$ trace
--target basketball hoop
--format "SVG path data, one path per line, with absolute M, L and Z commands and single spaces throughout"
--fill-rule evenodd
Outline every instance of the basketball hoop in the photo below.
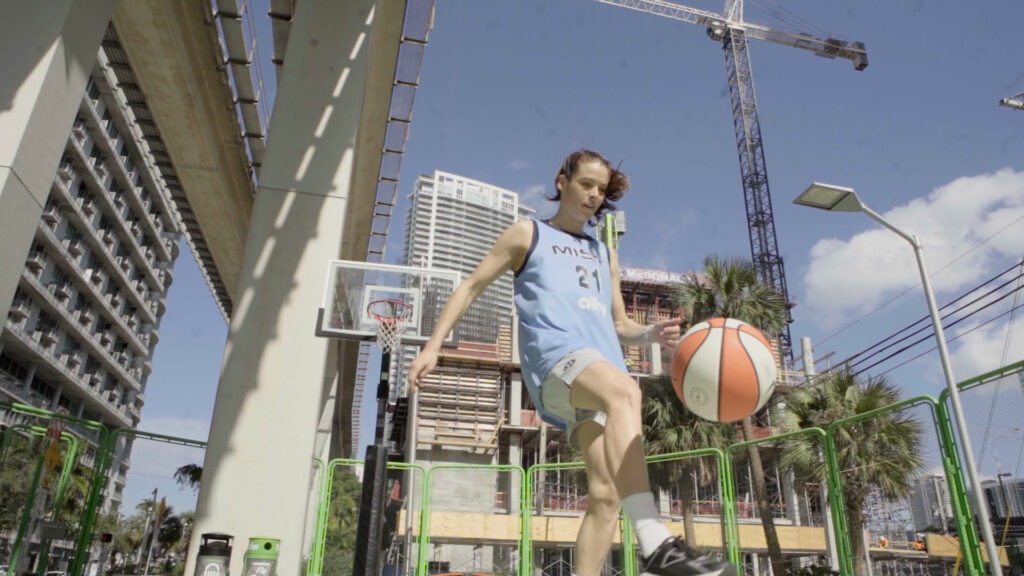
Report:
M 377 324 L 377 337 L 376 341 L 379 347 L 386 353 L 390 352 L 397 348 L 401 341 L 401 334 L 413 316 L 413 307 L 406 303 L 399 300 L 389 299 L 371 301 L 367 307 L 367 313 Z

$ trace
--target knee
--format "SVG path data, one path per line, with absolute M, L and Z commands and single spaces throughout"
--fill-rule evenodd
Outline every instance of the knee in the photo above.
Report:
M 588 501 L 587 512 L 603 519 L 611 521 L 617 518 L 620 506 L 620 501 L 614 485 L 610 480 L 598 480 L 592 479 L 588 485 Z
M 638 385 L 631 378 L 625 377 L 616 379 L 614 384 L 610 389 L 610 398 L 609 407 L 612 411 L 618 408 L 631 411 L 638 411 L 642 402 L 642 394 Z

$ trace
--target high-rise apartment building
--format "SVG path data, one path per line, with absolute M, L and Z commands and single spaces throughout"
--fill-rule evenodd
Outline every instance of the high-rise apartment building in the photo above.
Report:
M 504 230 L 516 220 L 530 217 L 532 210 L 519 206 L 518 194 L 483 182 L 441 171 L 435 171 L 432 176 L 420 176 L 414 186 L 407 215 L 403 261 L 408 265 L 457 270 L 465 278 L 469 276 Z M 513 312 L 513 274 L 509 272 L 499 278 L 472 304 L 455 331 L 455 341 L 494 342 L 498 338 L 499 325 L 508 322 Z
M 450 360 L 435 372 L 419 398 L 419 446 L 479 448 L 493 453 L 502 412 L 500 363 L 511 359 L 511 326 L 514 310 L 512 273 L 508 272 L 495 281 L 469 308 L 454 331 L 454 349 L 446 348 L 442 353 Z M 443 171 L 419 177 L 409 198 L 404 238 L 403 263 L 407 265 L 456 270 L 465 278 L 469 276 L 505 229 L 517 220 L 531 217 L 533 210 L 519 205 L 517 193 L 483 182 Z M 405 348 L 396 358 L 397 374 L 395 396 L 405 396 L 405 373 L 417 349 Z M 425 293 L 422 306 L 432 311 L 424 321 L 428 332 L 446 302 L 434 301 Z M 400 446 L 406 434 L 405 422 L 399 418 L 392 436 Z M 458 359 L 466 359 L 474 365 L 460 365 Z M 403 398 L 397 411 L 403 414 Z
M 909 499 L 912 523 L 916 532 L 922 532 L 928 529 L 946 530 L 953 518 L 952 504 L 948 486 L 945 476 L 940 474 L 932 474 L 919 477 L 912 488 Z
M 139 424 L 152 358 L 179 248 L 180 217 L 164 179 L 172 169 L 151 119 L 143 116 L 141 92 L 129 81 L 131 72 L 121 54 L 108 53 L 117 49 L 116 35 L 110 30 L 88 83 L 57 170 L 11 306 L 0 332 L 0 400 L 25 404 L 101 423 L 111 430 Z M 118 445 L 105 497 L 105 508 L 121 502 L 131 445 Z M 89 468 L 94 464 L 98 437 L 96 431 L 72 425 L 68 429 L 86 440 L 81 463 Z M 17 416 L 4 411 L 2 426 L 16 424 Z
M 989 512 L 991 517 L 1000 519 L 1013 518 L 1024 518 L 1024 478 L 1016 478 L 1002 474 L 998 480 L 986 480 L 982 482 L 982 488 L 985 494 L 985 499 L 989 504 Z

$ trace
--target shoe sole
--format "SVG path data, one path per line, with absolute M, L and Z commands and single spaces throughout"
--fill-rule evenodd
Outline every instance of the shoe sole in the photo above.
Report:
M 702 573 L 698 575 L 692 575 L 695 576 L 737 576 L 737 572 L 734 566 L 730 563 L 718 570 Z M 642 572 L 640 576 L 658 576 L 657 574 L 646 572 Z

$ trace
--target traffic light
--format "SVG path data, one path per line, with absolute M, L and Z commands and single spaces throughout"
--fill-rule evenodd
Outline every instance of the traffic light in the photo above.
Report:
M 103 543 L 108 543 L 112 541 L 112 536 L 114 536 L 110 533 L 102 533 L 100 536 L 100 542 Z

